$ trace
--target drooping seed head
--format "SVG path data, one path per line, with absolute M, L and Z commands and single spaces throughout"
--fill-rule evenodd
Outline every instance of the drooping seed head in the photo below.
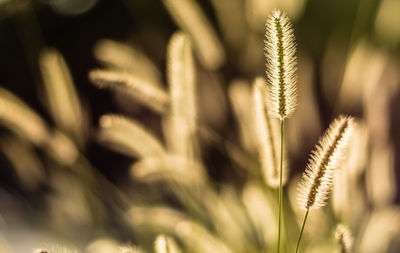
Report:
M 291 115 L 295 109 L 296 105 L 297 90 L 296 86 L 297 80 L 296 72 L 297 68 L 297 63 L 295 55 L 296 49 L 295 39 L 291 23 L 286 14 L 275 9 L 266 21 L 265 45 L 266 69 L 267 79 L 271 96 L 271 100 L 273 107 L 274 114 L 281 120 L 285 119 Z
M 332 122 L 323 137 L 319 141 L 314 151 L 313 150 L 299 187 L 299 202 L 301 207 L 307 210 L 321 207 L 325 205 L 333 183 L 334 170 L 338 167 L 342 157 L 345 152 L 347 146 L 353 129 L 353 118 L 344 116 L 340 116 Z

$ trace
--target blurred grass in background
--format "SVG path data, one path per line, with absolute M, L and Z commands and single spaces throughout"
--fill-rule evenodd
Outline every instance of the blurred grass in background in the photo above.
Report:
M 255 77 L 266 75 L 263 45 L 265 19 L 274 7 L 287 12 L 293 23 L 297 42 L 299 102 L 298 110 L 287 126 L 287 150 L 289 166 L 289 182 L 285 194 L 290 200 L 296 193 L 296 180 L 305 167 L 310 150 L 334 117 L 341 113 L 353 115 L 359 120 L 357 134 L 342 173 L 338 177 L 330 205 L 311 219 L 306 234 L 305 252 L 332 252 L 336 250 L 331 231 L 337 221 L 348 223 L 356 239 L 356 249 L 360 252 L 398 252 L 400 242 L 390 239 L 400 235 L 395 221 L 399 220 L 400 144 L 399 88 L 400 4 L 398 0 L 323 1 L 313 0 L 196 0 L 199 10 L 205 15 L 196 20 L 196 14 L 178 4 L 194 1 L 122 0 L 0 0 L 0 116 L 2 124 L 0 131 L 0 251 L 9 253 L 2 245 L 10 245 L 10 252 L 29 252 L 34 248 L 54 242 L 75 246 L 85 252 L 117 252 L 120 245 L 128 243 L 138 244 L 149 250 L 158 232 L 174 235 L 181 246 L 189 251 L 193 246 L 199 252 L 270 252 L 276 239 L 276 212 L 275 193 L 265 185 L 260 175 L 251 116 L 251 84 Z M 170 103 L 167 55 L 167 46 L 171 36 L 180 28 L 189 34 L 194 48 L 195 92 L 196 106 L 184 101 L 185 108 L 197 107 L 195 136 L 175 138 L 181 131 L 170 134 L 163 105 Z M 154 101 L 123 87 L 114 91 L 96 88 L 89 80 L 88 73 L 97 68 L 127 72 L 157 90 L 165 100 L 160 106 Z M 179 140 L 186 139 L 191 149 L 188 161 L 169 156 L 169 149 L 179 150 Z M 287 238 L 294 242 L 300 221 L 294 216 L 287 220 Z M 129 121 L 105 114 L 118 113 L 136 121 Z M 287 212 L 297 214 L 297 205 L 293 205 Z M 152 160 L 154 154 L 160 155 L 161 159 Z

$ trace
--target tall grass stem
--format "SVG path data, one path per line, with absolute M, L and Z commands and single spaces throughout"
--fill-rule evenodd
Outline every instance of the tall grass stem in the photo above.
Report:
M 280 146 L 280 175 L 279 194 L 279 198 L 278 221 L 278 253 L 280 252 L 280 248 L 281 230 L 282 210 L 282 178 L 283 154 L 283 145 L 284 125 L 284 121 L 282 118 L 281 123 L 281 127 Z
M 295 252 L 297 253 L 303 233 L 307 218 L 309 213 L 309 209 L 308 209 L 305 214 L 305 215 L 301 229 L 300 234 L 298 239 L 296 248 Z

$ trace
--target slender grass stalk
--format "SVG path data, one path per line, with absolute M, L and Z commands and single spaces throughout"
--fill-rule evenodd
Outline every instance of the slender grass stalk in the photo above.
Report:
M 278 253 L 280 252 L 280 241 L 281 230 L 282 210 L 282 190 L 283 186 L 282 182 L 282 178 L 283 156 L 283 146 L 284 126 L 284 120 L 281 120 L 281 126 L 280 145 L 280 173 L 279 196 L 279 206 L 278 213 L 279 211 L 278 218 Z
M 296 247 L 296 251 L 295 252 L 297 253 L 303 233 L 307 218 L 308 218 L 309 210 L 307 210 L 305 214 L 305 215 L 301 229 L 299 237 L 297 243 Z
M 176 155 L 180 155 L 184 157 L 193 158 L 196 147 L 195 137 L 197 124 L 196 125 L 197 114 L 195 90 L 196 90 L 196 71 L 192 54 L 192 50 L 191 41 L 185 33 L 179 31 L 174 33 L 169 42 L 167 50 L 167 76 L 169 88 L 170 106 L 167 116 L 164 121 L 164 128 L 167 146 L 168 151 Z

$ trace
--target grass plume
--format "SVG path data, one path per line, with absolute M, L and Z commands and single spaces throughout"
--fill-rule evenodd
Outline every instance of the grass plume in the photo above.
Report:
M 278 118 L 282 120 L 290 116 L 296 108 L 297 87 L 296 89 L 297 77 L 296 73 L 297 67 L 297 61 L 295 56 L 296 48 L 295 38 L 293 32 L 292 26 L 286 14 L 279 11 L 280 10 L 275 10 L 269 17 L 266 22 L 265 45 L 265 49 L 267 81 L 270 88 L 271 98 L 274 113 Z
M 100 119 L 100 127 L 99 137 L 100 141 L 110 144 L 116 149 L 124 153 L 134 157 L 149 157 L 163 155 L 165 154 L 165 150 L 160 142 L 150 133 L 146 130 L 137 122 L 131 119 L 126 118 L 122 116 L 112 115 L 103 115 Z
M 353 118 L 344 116 L 341 115 L 331 123 L 328 129 L 318 143 L 315 150 L 311 152 L 311 157 L 299 186 L 299 204 L 306 211 L 296 248 L 297 253 L 299 246 L 307 218 L 310 210 L 319 208 L 325 205 L 333 184 L 334 171 L 338 166 L 346 150 L 353 128 Z
M 352 253 L 353 239 L 349 229 L 345 226 L 341 224 L 339 224 L 336 229 L 335 233 L 335 237 L 341 248 L 341 252 L 344 253 Z
M 89 79 L 96 85 L 100 88 L 108 88 L 115 89 L 120 92 L 128 95 L 134 99 L 150 109 L 158 113 L 165 113 L 167 110 L 169 102 L 169 98 L 167 93 L 161 88 L 151 84 L 146 81 L 146 80 L 134 75 L 128 73 L 123 71 L 105 70 L 92 70 L 89 74 Z
M 52 48 L 47 48 L 41 52 L 39 60 L 40 70 L 41 70 L 44 87 L 49 110 L 52 117 L 59 128 L 73 137 L 77 141 L 82 142 L 82 132 L 84 124 L 84 115 L 72 77 L 64 59 L 58 51 Z
M 63 165 L 70 165 L 74 162 L 78 155 L 77 147 L 73 141 L 62 132 L 58 130 L 52 130 L 42 118 L 26 104 L 13 94 L 5 89 L 0 88 L 0 123 L 19 136 L 28 140 L 36 146 L 44 149 L 48 155 Z
M 345 151 L 349 141 L 353 127 L 353 118 L 344 116 L 340 116 L 332 122 L 323 137 L 319 141 L 315 149 L 312 153 L 308 164 L 299 187 L 299 202 L 302 207 L 307 210 L 314 209 L 324 206 L 331 190 L 334 171 L 338 166 Z

